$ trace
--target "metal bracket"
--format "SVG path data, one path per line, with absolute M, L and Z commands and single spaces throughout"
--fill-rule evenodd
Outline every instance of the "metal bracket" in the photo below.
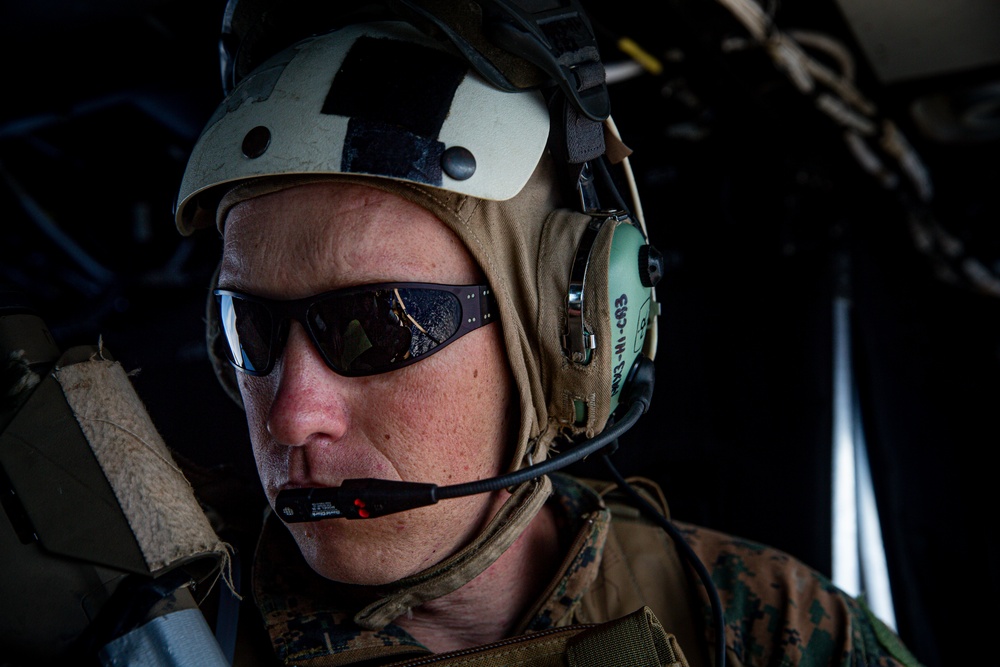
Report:
M 590 211 L 591 220 L 581 238 L 571 270 L 566 300 L 567 325 L 562 340 L 564 351 L 573 362 L 583 364 L 589 363 L 592 351 L 596 348 L 597 342 L 596 336 L 587 327 L 584 317 L 584 300 L 586 277 L 591 255 L 598 233 L 608 221 L 620 221 L 628 219 L 628 214 L 620 210 Z

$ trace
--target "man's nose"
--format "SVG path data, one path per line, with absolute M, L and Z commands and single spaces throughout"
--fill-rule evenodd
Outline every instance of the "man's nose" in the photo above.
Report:
M 271 385 L 274 393 L 267 421 L 268 432 L 279 443 L 291 446 L 333 442 L 342 437 L 348 426 L 348 412 L 342 384 L 348 379 L 335 374 L 326 364 L 300 323 L 293 321 L 290 326 L 285 347 L 272 373 L 277 373 L 276 385 Z

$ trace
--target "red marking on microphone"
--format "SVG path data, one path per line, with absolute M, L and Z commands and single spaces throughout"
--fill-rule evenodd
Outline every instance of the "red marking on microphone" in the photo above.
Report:
M 358 516 L 362 518 L 369 518 L 370 514 L 368 510 L 364 509 L 366 504 L 362 499 L 356 498 L 353 503 L 358 508 Z

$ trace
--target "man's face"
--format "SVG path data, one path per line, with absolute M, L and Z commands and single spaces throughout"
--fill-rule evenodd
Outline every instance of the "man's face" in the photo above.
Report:
M 448 485 L 493 476 L 505 469 L 509 454 L 508 417 L 513 385 L 503 349 L 500 325 L 494 324 L 475 330 L 418 363 L 383 374 L 358 378 L 341 377 L 327 367 L 299 322 L 292 322 L 285 348 L 271 373 L 261 378 L 238 374 L 259 476 L 272 507 L 278 492 L 291 487 L 334 486 L 350 478 L 376 478 Z M 274 299 L 300 298 L 343 287 L 395 281 L 474 285 L 482 281 L 481 272 L 458 237 L 431 213 L 399 197 L 363 186 L 331 183 L 300 186 L 242 202 L 231 210 L 226 221 L 220 286 Z M 447 500 L 431 506 L 369 520 L 335 519 L 289 526 L 305 558 L 318 573 L 337 581 L 362 584 L 387 583 L 415 573 L 451 555 L 477 533 L 503 500 L 502 492 Z

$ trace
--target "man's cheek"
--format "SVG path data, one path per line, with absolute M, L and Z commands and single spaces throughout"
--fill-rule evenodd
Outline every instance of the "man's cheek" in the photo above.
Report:
M 252 439 L 267 437 L 267 418 L 273 398 L 273 392 L 269 391 L 268 383 L 264 382 L 265 378 L 257 378 L 239 374 L 238 380 L 249 430 Z

